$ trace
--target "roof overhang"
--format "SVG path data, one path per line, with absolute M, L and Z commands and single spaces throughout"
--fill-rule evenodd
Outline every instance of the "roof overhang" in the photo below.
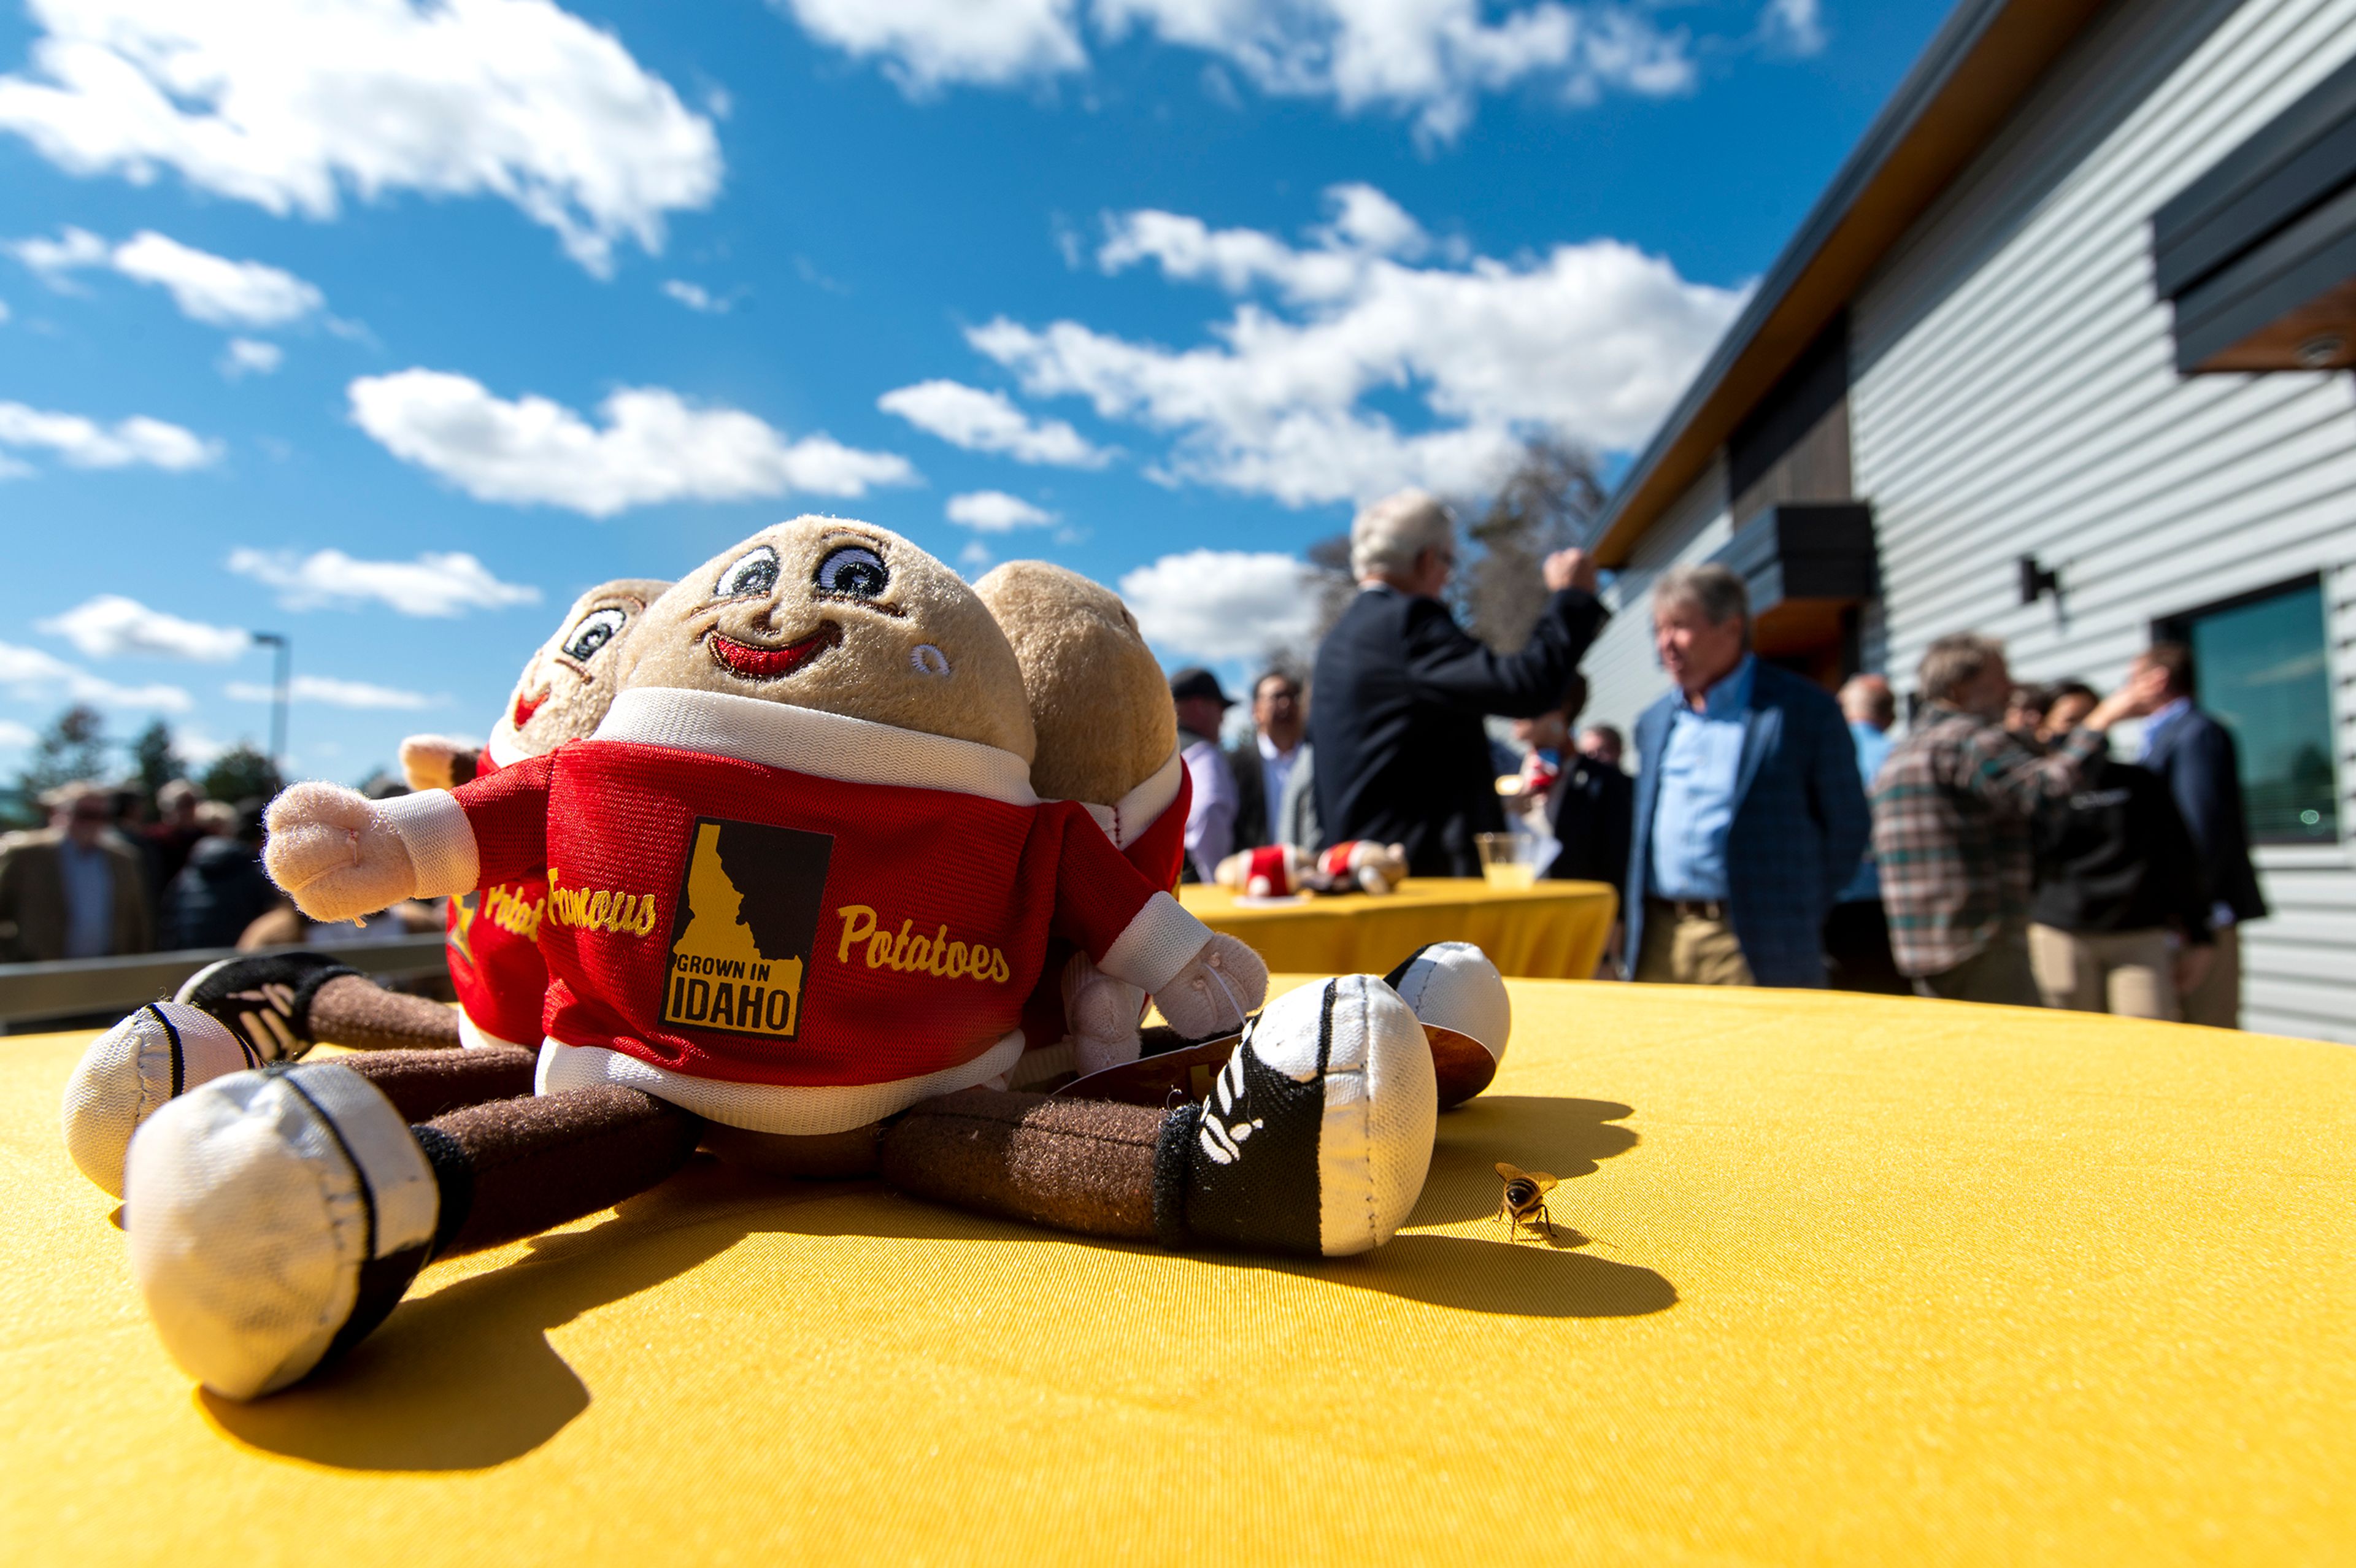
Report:
M 1728 435 L 1853 295 L 1870 272 L 1985 145 L 2053 62 L 2112 0 L 1962 0 L 1835 177 L 1598 518 L 1595 549 L 1603 566 L 1620 566 L 1637 539 L 1707 467 Z

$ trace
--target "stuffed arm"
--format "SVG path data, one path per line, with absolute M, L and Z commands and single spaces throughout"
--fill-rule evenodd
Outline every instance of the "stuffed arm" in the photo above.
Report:
M 464 795 L 432 790 L 377 803 L 338 785 L 307 782 L 288 788 L 273 802 L 266 817 L 265 869 L 305 913 L 321 922 L 350 921 L 407 899 L 443 897 L 474 891 L 486 869 Z M 509 781 L 488 780 L 466 787 L 469 794 Z
M 466 741 L 441 735 L 417 735 L 405 738 L 401 743 L 399 752 L 405 781 L 412 791 L 450 790 L 471 781 L 480 770 L 481 748 Z

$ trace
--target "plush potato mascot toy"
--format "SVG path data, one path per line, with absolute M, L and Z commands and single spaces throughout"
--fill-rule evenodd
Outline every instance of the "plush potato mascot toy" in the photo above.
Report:
M 1040 797 L 1079 802 L 1125 859 L 1158 889 L 1175 890 L 1183 860 L 1190 784 L 1178 750 L 1176 720 L 1165 677 L 1133 617 L 1116 594 L 1073 571 L 1041 561 L 1014 561 L 994 568 L 974 589 L 1007 635 L 1021 669 L 1036 741 L 1031 780 Z M 1138 1057 L 1145 993 L 1104 973 L 1074 944 L 1053 943 L 1039 987 L 1023 1013 L 1027 1049 L 1008 1075 L 1016 1088 L 1046 1088 L 1067 1074 L 1086 1075 Z
M 142 1007 L 91 1044 L 68 1084 L 62 1115 L 68 1151 L 92 1182 L 119 1197 L 128 1141 L 140 1124 L 164 1102 L 225 1073 L 301 1057 L 320 1040 L 364 1051 L 536 1042 L 548 976 L 536 943 L 546 889 L 544 879 L 523 879 L 451 899 L 445 958 L 460 1009 L 384 988 L 325 953 L 301 951 L 228 958 L 197 972 L 170 1000 Z M 412 789 L 445 789 L 594 732 L 613 700 L 620 650 L 646 609 L 669 584 L 643 579 L 602 583 L 583 595 L 528 663 L 485 749 L 431 735 L 403 741 L 401 755 Z
M 1035 729 L 1016 654 L 987 605 L 948 568 L 896 535 L 856 521 L 807 517 L 767 529 L 695 570 L 651 605 L 622 653 L 616 699 L 595 735 L 442 793 L 375 803 L 329 784 L 296 784 L 272 805 L 267 866 L 314 919 L 348 919 L 405 898 L 458 893 L 538 874 L 549 889 L 540 941 L 552 977 L 541 1050 L 379 1053 L 220 1078 L 157 1110 L 131 1144 L 124 1223 L 133 1271 L 167 1350 L 217 1393 L 249 1399 L 300 1380 L 371 1329 L 431 1258 L 496 1245 L 607 1207 L 665 1179 L 702 1142 L 733 1157 L 862 1140 L 886 1181 L 910 1193 L 1087 1234 L 1280 1253 L 1337 1255 L 1378 1246 L 1407 1216 L 1429 1167 L 1436 1109 L 1431 1052 L 1415 1014 L 1381 978 L 1356 976 L 1293 992 L 1258 1014 L 1267 973 L 1248 948 L 1203 926 L 1125 859 L 1083 805 L 1034 793 Z M 1209 1096 L 1169 1110 L 987 1089 L 1023 1051 L 1020 1019 L 1060 938 L 1109 978 L 1153 996 L 1170 1024 L 1193 1039 L 1242 1031 Z M 514 1098 L 513 1073 L 534 1069 L 538 1093 Z
M 1386 845 L 1368 840 L 1350 840 L 1312 854 L 1287 845 L 1274 845 L 1237 852 L 1222 859 L 1215 869 L 1214 881 L 1238 893 L 1253 897 L 1280 897 L 1297 893 L 1336 893 L 1360 891 L 1378 895 L 1393 892 L 1408 873 L 1404 845 Z

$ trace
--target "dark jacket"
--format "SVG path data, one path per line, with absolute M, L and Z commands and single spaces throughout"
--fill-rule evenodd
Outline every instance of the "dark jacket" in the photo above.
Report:
M 205 838 L 190 852 L 188 862 L 168 890 L 166 901 L 166 931 L 171 945 L 179 948 L 232 947 L 249 924 L 279 902 L 281 895 L 263 869 L 257 848 L 239 840 L 219 836 Z
M 1730 920 L 1754 980 L 1763 987 L 1823 987 L 1826 982 L 1819 935 L 1826 915 L 1858 866 L 1870 832 L 1870 820 L 1848 726 L 1834 699 L 1812 681 L 1762 662 L 1755 667 L 1727 850 Z M 1641 768 L 1635 784 L 1634 824 L 1625 884 L 1626 951 L 1631 974 L 1641 949 L 1653 820 L 1663 752 L 1680 694 L 1673 690 L 1644 713 L 1633 736 Z
M 2156 748 L 2142 764 L 2168 784 L 2201 862 L 2213 899 L 2228 904 L 2238 922 L 2262 918 L 2268 913 L 2251 859 L 2235 741 L 2228 730 L 2196 708 L 2162 731 Z
M 1317 650 L 1309 724 L 1319 815 L 1327 844 L 1366 838 L 1404 845 L 1413 875 L 1475 877 L 1481 873 L 1474 835 L 1505 830 L 1483 717 L 1533 717 L 1559 706 L 1569 677 L 1607 616 L 1600 602 L 1581 589 L 1552 594 L 1526 646 L 1515 656 L 1498 656 L 1464 631 L 1443 603 L 1379 586 L 1362 589 Z
M 1547 879 L 1593 880 L 1617 886 L 1625 879 L 1633 831 L 1634 783 L 1617 768 L 1575 753 L 1565 759 L 1563 776 L 1549 810 L 1549 827 L 1561 849 L 1544 873 Z
M 1256 739 L 1224 753 L 1237 787 L 1237 807 L 1234 826 L 1234 848 L 1237 851 L 1267 846 L 1275 841 L 1270 829 L 1270 818 L 1279 803 L 1267 800 L 1266 783 Z
M 2087 767 L 2079 790 L 2041 812 L 2033 827 L 2037 882 L 2030 916 L 2040 924 L 2077 933 L 2174 929 L 2197 943 L 2210 940 L 2208 887 L 2185 824 L 2166 784 L 2144 767 L 2099 757 Z

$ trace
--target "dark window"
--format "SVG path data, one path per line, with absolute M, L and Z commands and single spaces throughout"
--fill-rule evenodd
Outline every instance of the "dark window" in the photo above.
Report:
M 2157 628 L 2162 636 L 2189 644 L 2194 655 L 2197 697 L 2201 706 L 2229 728 L 2236 740 L 2251 837 L 2259 842 L 2295 843 L 2337 840 L 2339 830 L 2325 601 L 2320 581 L 2312 579 L 2167 619 Z

